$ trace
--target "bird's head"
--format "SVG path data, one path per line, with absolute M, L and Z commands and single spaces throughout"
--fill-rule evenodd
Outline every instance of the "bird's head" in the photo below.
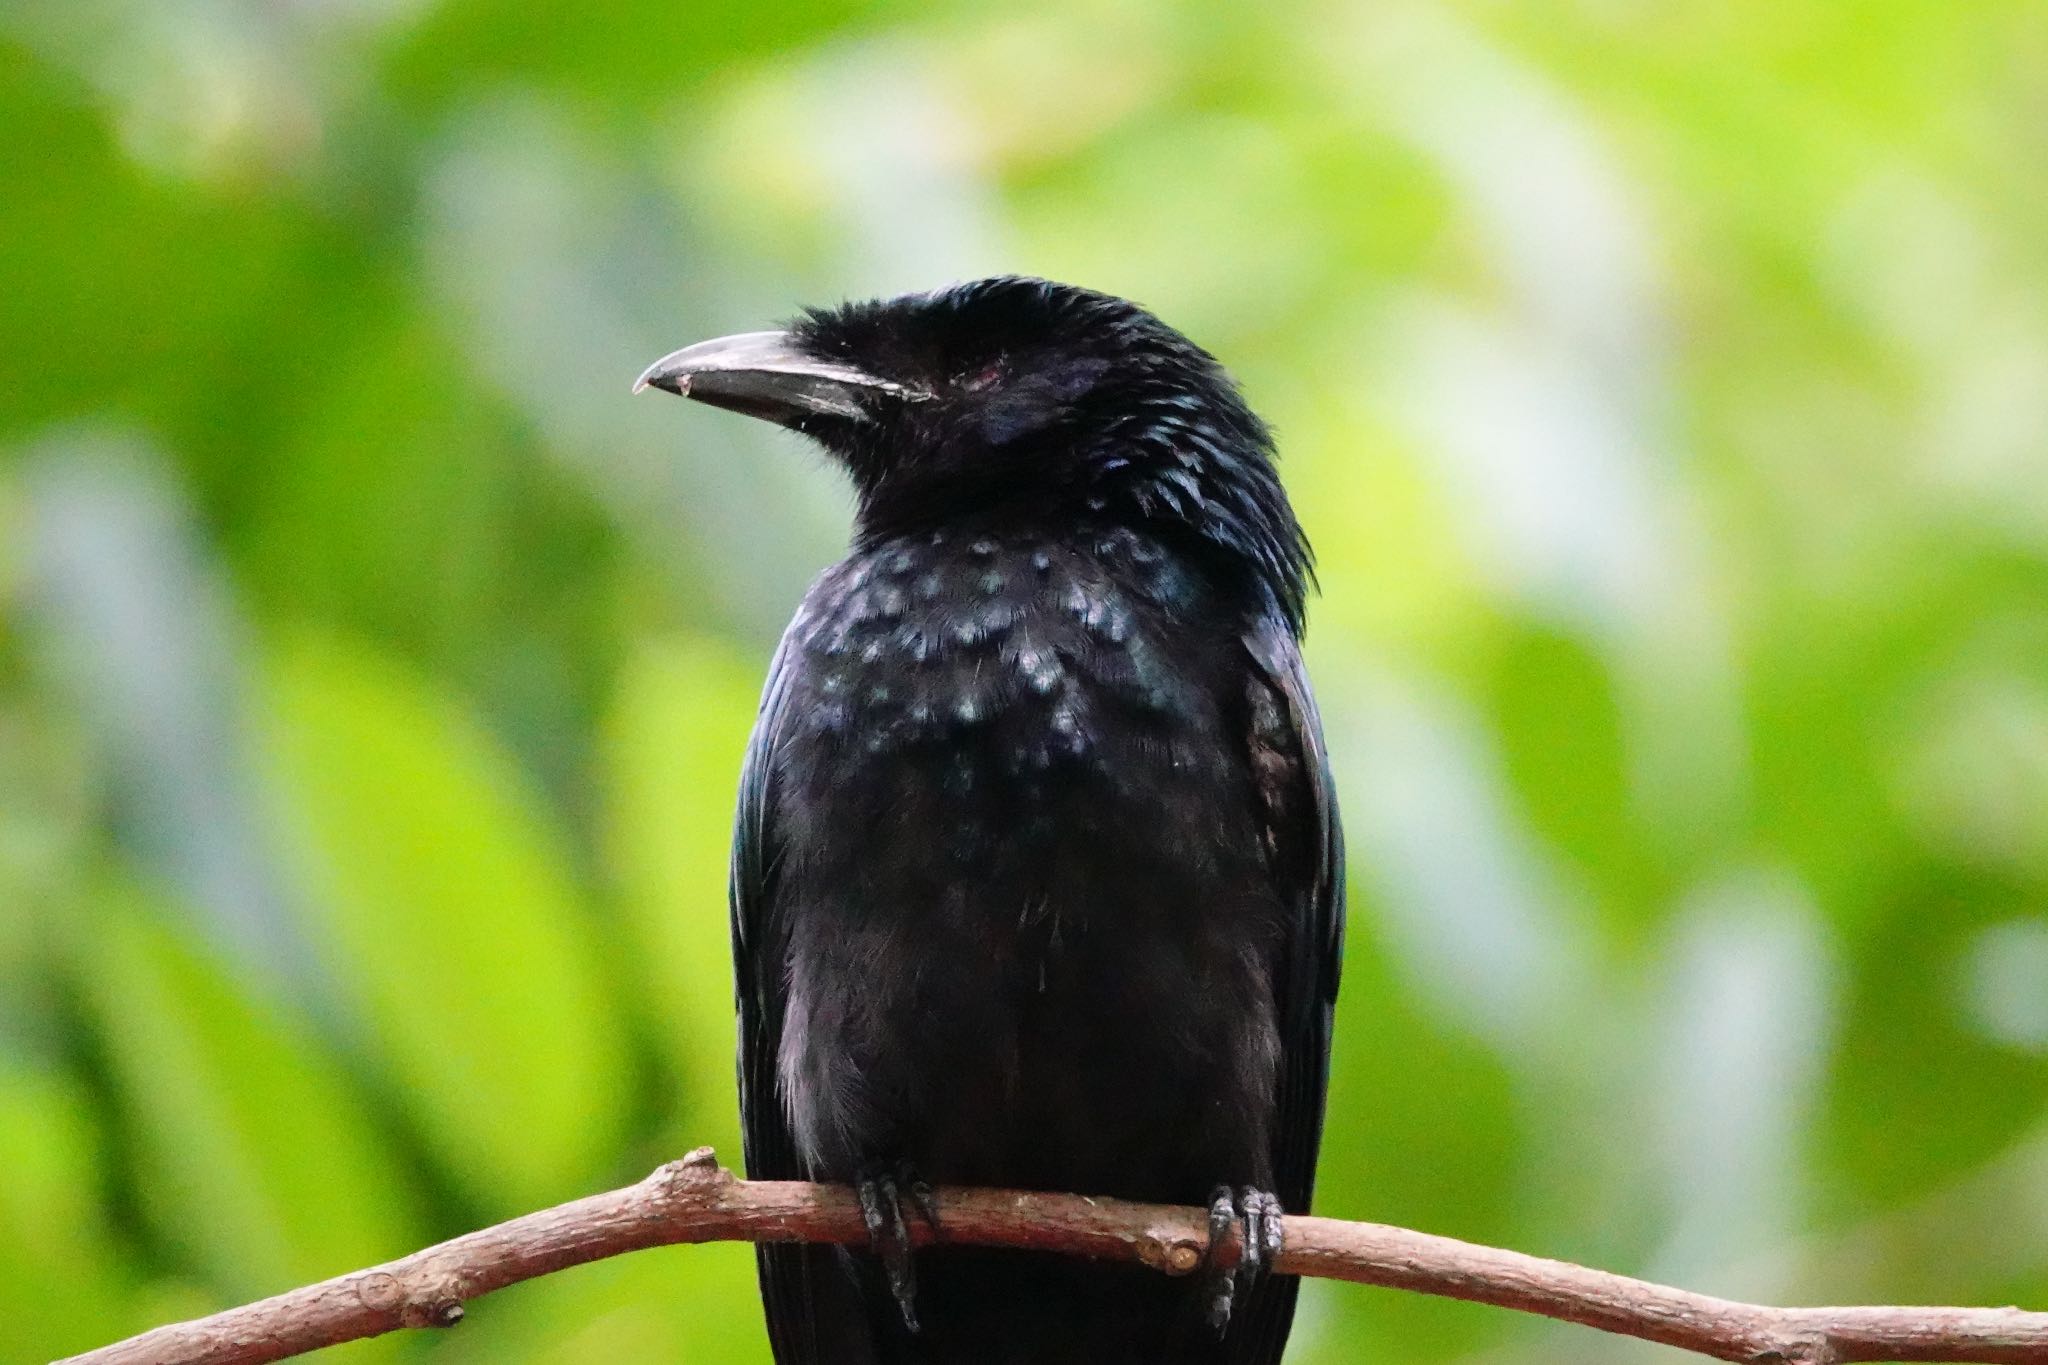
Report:
M 1309 550 L 1276 475 L 1270 434 L 1215 358 L 1135 304 L 1104 294 L 1027 277 L 996 277 L 923 293 L 808 312 L 785 329 L 718 338 L 678 350 L 649 366 L 637 382 L 774 422 L 809 436 L 849 470 L 859 496 L 859 531 L 865 540 L 974 517 L 1113 523 L 1151 529 L 1228 568 L 1239 567 L 1298 626 L 1310 570 Z

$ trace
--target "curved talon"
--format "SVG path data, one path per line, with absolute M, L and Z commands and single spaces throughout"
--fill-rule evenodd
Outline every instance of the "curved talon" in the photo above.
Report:
M 1265 1209 L 1254 1192 L 1248 1192 L 1242 1203 L 1244 1224 L 1243 1238 L 1237 1272 L 1241 1287 L 1246 1287 L 1262 1268 L 1264 1252 L 1264 1235 Z
M 1283 1245 L 1282 1208 L 1276 1195 L 1247 1186 L 1240 1189 L 1219 1185 L 1212 1193 L 1209 1204 L 1209 1259 L 1213 1262 L 1219 1248 L 1228 1240 L 1233 1224 L 1240 1224 L 1239 1256 L 1234 1267 L 1213 1266 L 1207 1277 L 1208 1323 L 1220 1335 L 1227 1330 L 1239 1297 L 1248 1296 L 1263 1276 L 1268 1273 Z
M 1226 1331 L 1232 1315 L 1236 1290 L 1235 1278 L 1229 1270 L 1218 1267 L 1210 1270 L 1206 1283 L 1208 1298 L 1207 1320 L 1212 1329 L 1220 1336 Z M 1235 1217 L 1234 1194 L 1230 1186 L 1222 1185 L 1211 1192 L 1208 1213 L 1208 1246 L 1207 1259 L 1213 1261 L 1217 1251 L 1228 1239 Z
M 931 1185 L 917 1175 L 914 1169 L 906 1163 L 898 1170 L 898 1180 L 912 1207 L 933 1234 L 941 1232 L 936 1195 Z
M 1280 1257 L 1280 1252 L 1286 1249 L 1286 1225 L 1282 1220 L 1286 1215 L 1286 1209 L 1280 1206 L 1280 1195 L 1266 1191 L 1266 1269 L 1270 1269 Z
M 1248 1294 L 1261 1278 L 1269 1272 L 1283 1242 L 1282 1210 L 1277 1197 L 1269 1192 L 1246 1188 L 1240 1202 L 1244 1218 L 1244 1234 L 1243 1253 L 1237 1270 L 1238 1292 Z
M 921 1331 L 916 1311 L 916 1282 L 911 1235 L 902 1210 L 905 1193 L 934 1231 L 937 1227 L 936 1214 L 931 1205 L 931 1191 L 904 1166 L 901 1186 L 897 1175 L 877 1174 L 861 1179 L 856 1186 L 871 1250 L 879 1259 L 907 1330 L 915 1334 Z

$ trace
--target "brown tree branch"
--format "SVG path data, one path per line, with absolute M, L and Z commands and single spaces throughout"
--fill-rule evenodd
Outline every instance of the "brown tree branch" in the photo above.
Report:
M 708 1147 L 660 1168 L 633 1186 L 573 1201 L 450 1240 L 400 1259 L 72 1357 L 59 1365 L 253 1365 L 404 1327 L 451 1326 L 462 1320 L 466 1300 L 582 1263 L 658 1245 L 728 1240 L 857 1244 L 866 1241 L 861 1216 L 850 1190 L 802 1183 L 741 1181 L 719 1167 Z M 1887 1361 L 2006 1362 L 2048 1365 L 2048 1314 L 2009 1308 L 1838 1307 L 1781 1309 L 1726 1301 L 1574 1265 L 1393 1227 L 1289 1215 L 1277 1268 L 1284 1273 L 1347 1280 L 1497 1305 L 1645 1339 L 1729 1361 L 1807 1365 Z M 984 1190 L 940 1191 L 940 1233 L 914 1226 L 917 1242 L 1028 1248 L 1107 1260 L 1136 1261 L 1169 1274 L 1187 1274 L 1201 1266 L 1208 1238 L 1204 1211 L 1067 1195 Z M 1234 1243 L 1219 1254 L 1234 1261 Z

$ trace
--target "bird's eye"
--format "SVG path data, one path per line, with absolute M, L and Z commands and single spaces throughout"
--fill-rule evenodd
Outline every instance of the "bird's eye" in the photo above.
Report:
M 963 387 L 970 392 L 984 392 L 993 388 L 999 383 L 1003 375 L 1003 368 L 1000 362 L 992 362 L 970 375 L 963 381 Z

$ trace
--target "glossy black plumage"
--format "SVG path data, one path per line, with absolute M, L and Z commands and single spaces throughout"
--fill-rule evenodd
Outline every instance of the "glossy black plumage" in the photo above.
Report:
M 743 1115 L 751 1175 L 851 1181 L 908 1164 L 932 1183 L 1023 1186 L 1199 1205 L 1218 1184 L 1274 1191 L 1290 1212 L 1308 1208 L 1320 1132 L 1342 924 L 1341 845 L 1318 723 L 1298 650 L 1308 551 L 1273 471 L 1266 432 L 1210 357 L 1129 303 L 1039 281 L 1004 279 L 819 314 L 709 359 L 696 347 L 650 369 L 647 381 L 781 422 L 814 437 L 851 470 L 862 503 L 854 551 L 814 583 L 776 654 L 743 777 L 732 880 Z M 941 1250 L 917 1256 L 919 1333 L 907 1330 L 872 1255 L 768 1246 L 760 1262 L 770 1331 L 780 1362 L 1270 1362 L 1280 1359 L 1296 1285 L 1273 1277 L 1241 1294 L 1226 1333 L 1211 1328 L 1196 1281 L 1033 1254 Z M 801 370 L 801 395 L 779 401 L 775 375 Z

